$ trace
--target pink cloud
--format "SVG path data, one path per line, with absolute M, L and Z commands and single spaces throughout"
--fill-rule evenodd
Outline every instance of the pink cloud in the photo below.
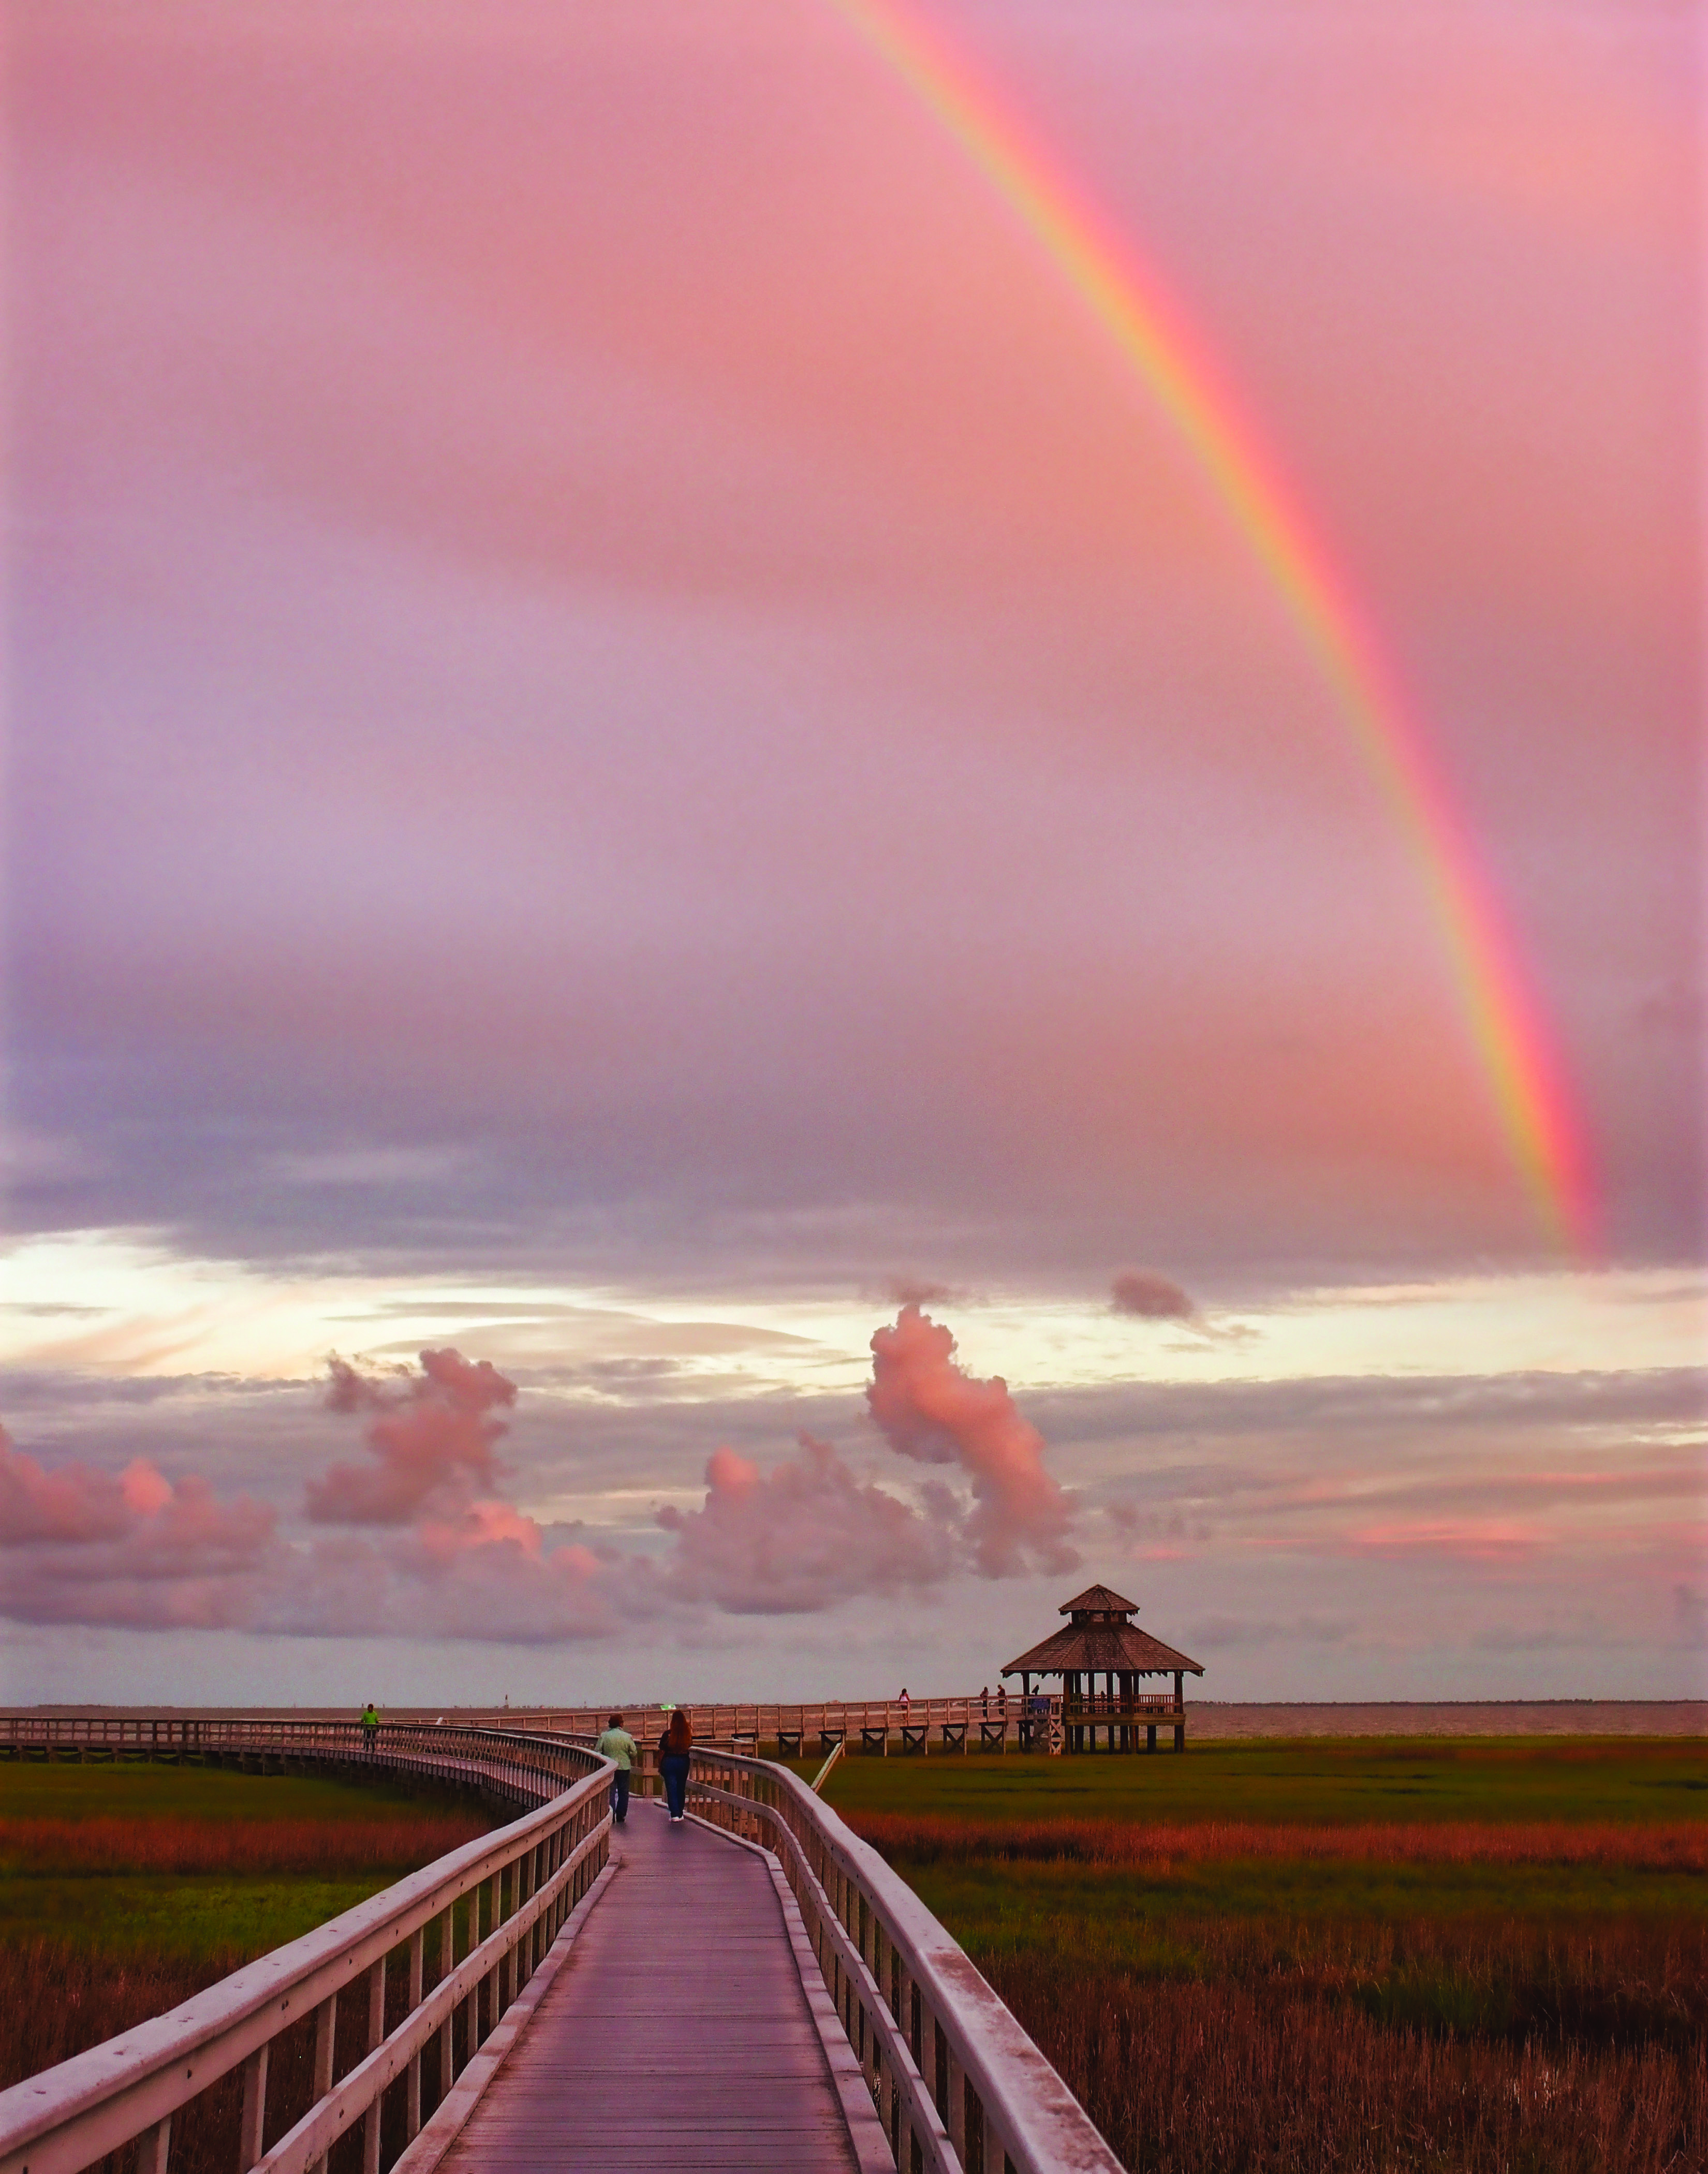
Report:
M 948 1574 L 953 1562 L 946 1502 L 932 1506 L 942 1515 L 926 1515 L 874 1484 L 860 1481 L 830 1445 L 803 1434 L 798 1455 L 776 1466 L 769 1475 L 728 1447 L 719 1447 L 706 1463 L 705 1506 L 688 1513 L 672 1506 L 658 1512 L 658 1522 L 678 1539 L 671 1580 L 685 1598 L 711 1603 L 731 1614 L 814 1613 L 850 1597 L 930 1585 Z
M 602 1637 L 618 1625 L 613 1582 L 646 1575 L 582 1545 L 547 1549 L 541 1526 L 518 1506 L 500 1497 L 471 1495 L 469 1475 L 495 1471 L 493 1407 L 514 1401 L 516 1388 L 490 1367 L 446 1351 L 424 1353 L 421 1376 L 397 1386 L 377 1384 L 336 1364 L 328 1399 L 335 1409 L 373 1414 L 369 1441 L 381 1463 L 374 1469 L 334 1467 L 310 1489 L 311 1501 L 354 1506 L 339 1522 L 393 1526 L 375 1540 L 350 1533 L 294 1544 L 278 1533 L 275 1510 L 244 1496 L 222 1501 L 203 1479 L 190 1474 L 175 1484 L 140 1458 L 116 1476 L 76 1463 L 48 1471 L 0 1434 L 0 1549 L 8 1550 L 3 1613 L 14 1621 L 164 1628 L 232 1628 L 285 1635 L 388 1635 L 542 1643 Z
M 1396 1557 L 1432 1555 L 1455 1560 L 1494 1564 L 1514 1562 L 1532 1555 L 1541 1544 L 1541 1535 L 1532 1528 L 1505 1521 L 1465 1519 L 1399 1519 L 1364 1528 L 1351 1534 L 1351 1544 L 1356 1550 Z
M 222 1503 L 205 1481 L 193 1475 L 172 1484 L 144 1460 L 136 1460 L 118 1477 L 73 1463 L 50 1472 L 19 1451 L 0 1429 L 0 1549 L 19 1551 L 7 1565 L 7 1613 L 13 1620 L 112 1625 L 138 1628 L 228 1627 L 248 1621 L 258 1590 L 257 1580 L 278 1556 L 275 1511 L 246 1496 Z
M 1001 1376 L 981 1382 L 969 1376 L 954 1360 L 955 1341 L 948 1329 L 911 1305 L 903 1306 L 894 1325 L 879 1329 L 873 1337 L 873 1377 L 866 1395 L 872 1416 L 897 1452 L 927 1463 L 958 1463 L 971 1478 L 976 1504 L 965 1528 L 980 1573 L 989 1577 L 1018 1574 L 1030 1566 L 1052 1571 L 1073 1568 L 1080 1559 L 1067 1540 L 1073 1514 L 1067 1496 L 1044 1466 L 1044 1439 L 1018 1410 Z
M 449 1349 L 422 1352 L 419 1375 L 393 1382 L 376 1382 L 335 1357 L 331 1362 L 327 1407 L 336 1413 L 369 1414 L 365 1441 L 376 1463 L 368 1465 L 334 1464 L 307 1490 L 307 1513 L 314 1522 L 397 1526 L 408 1522 L 436 1497 L 492 1486 L 501 1473 L 495 1449 L 507 1425 L 493 1413 L 516 1402 L 516 1387 L 485 1360 L 472 1363 Z
M 352 1533 L 318 1539 L 310 1551 L 311 1573 L 303 1582 L 315 1598 L 311 1609 L 284 1592 L 273 1603 L 273 1619 L 280 1629 L 311 1634 L 319 1627 L 313 1615 L 332 1611 L 340 1629 L 414 1637 L 465 1638 L 532 1646 L 603 1638 L 619 1626 L 623 1596 L 634 1598 L 635 1566 L 578 1544 L 545 1551 L 541 1528 L 512 1505 L 495 1501 L 473 1505 L 459 1517 L 432 1520 L 374 1539 Z

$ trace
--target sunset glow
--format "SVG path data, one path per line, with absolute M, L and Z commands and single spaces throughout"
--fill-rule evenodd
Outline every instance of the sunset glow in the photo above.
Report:
M 735 1695 L 976 1686 L 1083 1581 L 1109 1581 L 1206 1665 L 1206 1697 L 1694 1695 L 1708 1653 L 1700 57 L 1685 12 L 1472 0 L 1135 7 L 1127 0 L 9 0 L 5 30 L 4 1251 L 0 1252 L 0 1567 L 14 1699 L 337 1697 Z

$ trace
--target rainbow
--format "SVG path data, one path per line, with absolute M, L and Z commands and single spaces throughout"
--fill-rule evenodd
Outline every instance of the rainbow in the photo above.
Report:
M 830 5 L 953 139 L 1046 252 L 1177 430 L 1284 603 L 1333 695 L 1348 729 L 1419 867 L 1463 1017 L 1514 1163 L 1550 1236 L 1582 1257 L 1592 1252 L 1596 1216 L 1586 1144 L 1558 1056 L 1500 911 L 1431 749 L 1424 722 L 1407 700 L 1367 614 L 1361 610 L 1230 388 L 1158 279 L 937 31 L 893 0 L 830 0 Z

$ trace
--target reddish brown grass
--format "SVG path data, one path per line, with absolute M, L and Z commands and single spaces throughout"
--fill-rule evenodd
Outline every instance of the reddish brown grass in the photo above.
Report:
M 250 1960 L 236 1951 L 196 1958 L 116 1955 L 44 1938 L 0 1946 L 0 2089 L 97 2044 L 178 2004 Z M 172 2174 L 229 2174 L 238 2161 L 242 2078 L 235 2071 L 174 2115 L 170 2153 Z M 269 2063 L 266 2143 L 270 2147 L 307 2109 L 312 2088 L 312 2016 L 274 2040 Z M 365 2053 L 366 2000 L 359 1997 L 340 2000 L 334 2073 L 345 2075 Z M 386 2095 L 382 2116 L 383 2164 L 395 2160 L 404 2143 L 401 2080 Z M 407 1958 L 400 1953 L 387 1963 L 387 2023 L 399 2021 L 407 2004 Z M 359 2174 L 362 2150 L 359 2127 L 332 2147 L 330 2174 Z M 423 2110 L 430 2112 L 439 2098 L 437 2059 L 430 2053 L 423 2069 Z M 425 1977 L 430 1988 L 440 1975 L 435 1939 L 429 1933 Z M 455 2025 L 459 2065 L 468 2057 L 466 2017 L 459 2013 Z M 119 2174 L 135 2165 L 134 2145 L 102 2164 Z
M 0 1867 L 7 1874 L 84 1874 L 170 1875 L 209 1874 L 345 1876 L 426 1863 L 487 1831 L 491 1822 L 476 1809 L 429 1809 L 384 1819 L 223 1820 L 187 1814 L 66 1820 L 46 1818 L 13 1820 L 0 1825 Z
M 1681 2174 L 1708 2165 L 1708 2063 L 1700 2030 L 1687 2047 L 1602 2047 L 1529 2036 L 1518 2045 L 1485 2037 L 1458 2038 L 1380 2022 L 1301 1988 L 1234 1983 L 1141 1982 L 1008 1957 L 986 1962 L 996 1987 L 1060 2071 L 1127 2166 L 1167 2174 L 1387 2174 L 1387 2170 L 1547 2170 L 1554 2174 Z
M 851 1827 L 889 1858 L 928 1863 L 1000 1860 L 1078 1862 L 1096 1866 L 1166 1871 L 1171 1865 L 1246 1858 L 1455 1864 L 1486 1863 L 1691 1872 L 1708 1869 L 1708 1822 L 1636 1825 L 1607 1823 L 1532 1822 L 1498 1825 L 1470 1822 L 1284 1825 L 1236 1821 L 1143 1823 L 1073 1819 L 1002 1822 L 862 1811 L 847 1815 Z

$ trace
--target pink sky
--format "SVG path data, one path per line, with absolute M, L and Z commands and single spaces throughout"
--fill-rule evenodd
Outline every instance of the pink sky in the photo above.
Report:
M 1653 1338 L 1610 1298 L 1594 1339 L 1543 1338 L 1500 1279 L 1570 1280 L 1512 1166 L 1428 912 L 1420 869 L 1226 509 L 1056 268 L 895 78 L 819 0 L 383 6 L 10 1 L 7 38 L 7 933 L 12 1371 L 0 1389 L 14 1452 L 99 1504 L 137 1457 L 284 1522 L 265 1545 L 359 1547 L 307 1527 L 310 1501 L 408 1494 L 426 1468 L 368 1468 L 324 1403 L 323 1360 L 405 1355 L 370 1332 L 376 1279 L 440 1291 L 414 1345 L 503 1366 L 517 1405 L 441 1416 L 474 1465 L 481 1546 L 565 1555 L 532 1620 L 596 1644 L 612 1603 L 597 1545 L 678 1565 L 732 1677 L 786 1666 L 722 1604 L 772 1511 L 809 1536 L 851 1516 L 867 1536 L 835 1605 L 880 1652 L 899 1576 L 970 1625 L 958 1668 L 1077 1553 L 1111 1576 L 1144 1545 L 1178 1607 L 1230 1626 L 1225 1687 L 1266 1625 L 1264 1682 L 1351 1624 L 1348 1686 L 1409 1678 L 1360 1646 L 1373 1593 L 1401 1586 L 1412 1651 L 1497 1636 L 1569 1691 L 1597 1637 L 1566 1638 L 1558 1598 L 1569 1561 L 1601 1623 L 1642 1614 L 1633 1682 L 1696 1676 L 1704 1592 L 1676 1507 L 1700 1511 L 1700 1338 Z M 1604 1203 L 1607 1290 L 1659 1292 L 1702 1255 L 1701 57 L 1681 7 L 961 1 L 929 12 L 1157 265 L 1281 456 L 1391 648 L 1514 932 L 1582 1111 Z M 949 1294 L 930 1310 L 970 1336 L 998 1305 L 1101 1319 L 1123 1273 L 1185 1294 L 1074 1374 L 983 1349 L 1014 1399 L 983 1463 L 932 1473 L 858 1380 L 896 1276 Z M 1458 1300 L 1384 1360 L 1392 1429 L 1335 1403 L 1356 1342 L 1297 1326 L 1339 1293 L 1438 1289 L 1511 1304 L 1510 1349 Z M 755 1307 L 849 1307 L 824 1363 L 841 1368 L 816 1402 L 804 1374 L 721 1376 L 684 1420 L 671 1309 L 760 1351 Z M 1291 1473 L 1313 1378 L 1337 1417 L 1333 1512 L 1311 1523 L 1289 1480 L 1221 1555 L 1199 1530 L 1198 1450 L 1224 1501 Z M 165 1267 L 111 1336 L 105 1286 L 55 1270 L 68 1241 L 150 1249 L 203 1280 L 189 1331 Z M 247 1279 L 311 1285 L 327 1335 L 208 1357 Z M 1221 1414 L 1151 1427 L 1173 1338 L 1244 1370 Z M 553 1346 L 549 1306 L 595 1290 L 613 1306 L 604 1357 Z M 1293 1401 L 1253 1428 L 1241 1336 L 1270 1337 Z M 552 1294 L 524 1349 L 468 1295 L 500 1283 Z M 1525 1488 L 1570 1467 L 1602 1506 L 1533 1515 Z M 1423 1494 L 1354 1515 L 1401 1439 Z M 1500 1386 L 1570 1360 L 1584 1413 Z M 590 1530 L 559 1536 L 545 1499 L 586 1466 Z M 248 1618 L 173 1661 L 240 1675 Z M 89 1306 L 88 1338 L 51 1348 L 30 1307 Z M 1480 1383 L 1419 1433 L 1417 1383 Z M 339 1328 L 331 1285 L 360 1283 L 364 1323 Z M 1508 1503 L 1461 1498 L 1480 1460 Z

